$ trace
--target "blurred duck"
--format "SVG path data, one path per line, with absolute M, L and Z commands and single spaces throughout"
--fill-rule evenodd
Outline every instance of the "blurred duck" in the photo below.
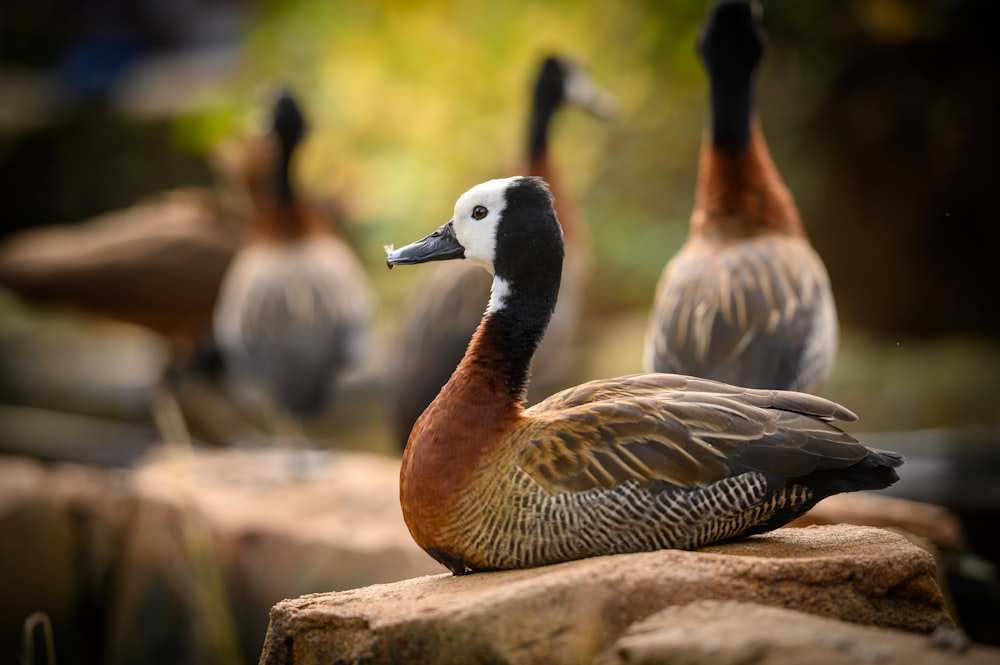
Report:
M 900 455 L 866 448 L 830 422 L 857 418 L 850 410 L 822 398 L 798 392 L 747 389 L 709 380 L 670 374 L 643 374 L 589 382 L 556 394 L 528 409 L 524 406 L 530 363 L 556 306 L 564 251 L 563 237 L 547 185 L 537 177 L 515 177 L 479 184 L 458 198 L 452 219 L 424 239 L 388 253 L 388 266 L 462 258 L 487 269 L 494 276 L 489 303 L 464 357 L 443 389 L 414 425 L 402 457 L 400 491 L 403 516 L 416 543 L 455 574 L 484 570 L 529 567 L 592 556 L 667 548 L 686 548 L 774 529 L 799 516 L 829 494 L 884 487 L 896 482 Z
M 435 270 L 413 295 L 404 317 L 394 364 L 393 380 L 389 383 L 387 396 L 392 427 L 400 449 L 404 445 L 414 422 L 437 394 L 461 359 L 480 320 L 490 287 L 489 276 L 472 266 L 451 264 Z M 595 86 L 584 70 L 566 59 L 550 56 L 543 60 L 538 72 L 531 104 L 526 167 L 527 174 L 541 176 L 552 184 L 567 243 L 574 251 L 564 267 L 562 299 L 544 341 L 537 368 L 537 384 L 544 389 L 558 386 L 566 373 L 570 356 L 569 349 L 579 318 L 590 262 L 587 230 L 571 198 L 558 189 L 558 179 L 549 157 L 549 129 L 556 112 L 566 104 L 577 105 L 605 120 L 612 114 L 612 95 Z
M 149 197 L 128 208 L 112 212 L 72 225 L 24 230 L 8 236 L 0 244 L 0 284 L 23 300 L 62 307 L 90 316 L 140 326 L 156 334 L 167 343 L 167 363 L 157 382 L 150 386 L 151 411 L 163 441 L 189 441 L 188 424 L 196 425 L 198 438 L 220 444 L 253 435 L 217 391 L 212 380 L 221 370 L 211 337 L 213 311 L 222 277 L 240 244 L 249 219 L 249 198 L 245 176 L 257 156 L 254 143 L 223 143 L 212 157 L 217 179 L 214 187 L 185 187 Z
M 214 318 L 215 339 L 231 377 L 243 387 L 250 386 L 265 398 L 264 405 L 270 409 L 276 424 L 298 426 L 304 420 L 318 417 L 329 404 L 337 380 L 360 361 L 364 350 L 371 307 L 369 283 L 361 265 L 348 246 L 314 210 L 299 200 L 290 181 L 290 161 L 306 130 L 306 122 L 294 97 L 282 92 L 274 107 L 270 134 L 271 158 L 266 169 L 256 175 L 258 185 L 252 188 L 255 217 L 246 242 L 234 258 L 223 279 Z
M 797 208 L 771 158 L 753 105 L 753 77 L 764 50 L 764 37 L 758 23 L 759 5 L 745 0 L 722 0 L 711 7 L 698 46 L 711 85 L 711 125 L 702 142 L 695 204 L 687 241 L 665 268 L 657 288 L 646 337 L 644 363 L 647 371 L 684 373 L 751 387 L 815 391 L 829 375 L 835 361 L 838 339 L 837 315 L 826 269 L 807 239 Z
M 0 284 L 25 300 L 67 307 L 84 313 L 144 327 L 168 340 L 176 360 L 185 359 L 210 332 L 216 297 L 223 274 L 241 242 L 248 216 L 248 201 L 242 174 L 251 153 L 228 145 L 215 157 L 220 182 L 216 188 L 187 187 L 150 197 L 129 208 L 113 212 L 73 225 L 25 230 L 6 237 L 0 247 Z

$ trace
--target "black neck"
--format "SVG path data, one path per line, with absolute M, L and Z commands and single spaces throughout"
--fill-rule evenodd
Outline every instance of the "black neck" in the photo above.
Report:
M 548 149 L 548 136 L 551 119 L 559 105 L 557 101 L 540 99 L 538 94 L 532 107 L 531 123 L 529 133 L 529 159 L 533 161 L 545 155 Z
M 720 75 L 710 74 L 711 96 L 711 115 L 712 139 L 714 147 L 730 152 L 744 151 L 750 143 L 751 121 L 753 114 L 753 77 L 752 72 L 744 76 L 736 75 Z
M 272 132 L 277 150 L 273 174 L 273 183 L 278 200 L 283 207 L 287 207 L 292 203 L 294 194 L 290 180 L 290 164 L 294 153 L 306 132 L 305 119 L 297 102 L 290 92 L 285 91 L 280 94 L 273 109 Z
M 288 207 L 292 202 L 294 197 L 294 193 L 290 175 L 290 168 L 291 160 L 294 149 L 294 145 L 289 145 L 279 144 L 277 158 L 275 164 L 273 179 L 278 202 L 284 207 Z
M 764 53 L 765 36 L 758 22 L 759 6 L 752 0 L 716 0 L 709 10 L 705 25 L 698 41 L 698 51 L 709 77 L 711 90 L 712 140 L 715 148 L 733 152 L 745 150 L 750 142 L 753 111 L 753 86 L 755 73 Z
M 487 337 L 502 352 L 505 387 L 509 398 L 517 402 L 524 400 L 529 380 L 532 359 L 549 323 L 556 304 L 560 282 L 561 269 L 547 275 L 538 275 L 528 288 L 520 289 L 512 285 L 502 308 L 487 313 L 483 323 Z
M 542 64 L 535 84 L 532 101 L 529 135 L 529 160 L 534 161 L 544 156 L 548 148 L 548 136 L 551 119 L 565 98 L 566 72 L 565 66 L 555 58 L 549 56 Z

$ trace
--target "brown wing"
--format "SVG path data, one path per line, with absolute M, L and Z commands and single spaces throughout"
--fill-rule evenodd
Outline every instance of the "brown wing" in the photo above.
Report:
M 828 400 L 803 393 L 744 389 L 708 380 L 665 374 L 646 374 L 592 382 L 558 394 L 526 411 L 526 419 L 514 434 L 521 448 L 518 465 L 551 493 L 613 487 L 630 479 L 646 485 L 658 480 L 680 486 L 699 486 L 753 469 L 772 477 L 796 477 L 820 469 L 841 469 L 862 460 L 869 453 L 865 447 L 829 422 L 833 419 L 855 420 L 854 413 Z
M 819 257 L 803 239 L 764 235 L 720 248 L 703 241 L 690 242 L 669 264 L 658 288 L 648 334 L 645 364 L 649 370 L 703 376 L 744 386 L 804 390 L 810 390 L 823 380 L 832 368 L 837 342 L 837 320 L 828 278 Z

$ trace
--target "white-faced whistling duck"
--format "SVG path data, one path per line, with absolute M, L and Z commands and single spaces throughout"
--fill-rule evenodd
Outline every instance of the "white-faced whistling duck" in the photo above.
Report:
M 867 448 L 830 422 L 857 418 L 851 411 L 826 399 L 804 393 L 742 388 L 710 380 L 671 374 L 642 374 L 589 382 L 558 393 L 526 410 L 523 405 L 531 360 L 557 303 L 564 245 L 548 186 L 540 178 L 519 176 L 479 184 L 458 198 L 452 219 L 424 239 L 388 253 L 388 266 L 464 258 L 494 274 L 489 304 L 464 358 L 439 394 L 415 424 L 403 454 L 399 491 L 404 518 L 416 543 L 454 573 L 535 566 L 592 556 L 667 548 L 686 548 L 774 529 L 808 510 L 822 498 L 839 492 L 886 487 L 896 481 L 900 455 Z
M 329 403 L 337 379 L 360 360 L 364 350 L 371 307 L 371 293 L 366 274 L 350 248 L 315 211 L 298 199 L 290 180 L 290 161 L 307 128 L 297 101 L 283 92 L 275 104 L 272 123 L 273 155 L 268 171 L 260 174 L 267 186 L 253 187 L 255 217 L 249 237 L 232 262 L 222 283 L 214 321 L 215 338 L 229 371 L 263 389 L 267 405 L 280 409 L 271 415 L 289 415 L 299 422 L 318 416 Z
M 701 143 L 696 198 L 687 241 L 664 269 L 656 291 L 645 342 L 644 367 L 648 371 L 685 373 L 750 387 L 813 391 L 828 377 L 835 360 L 839 333 L 836 310 L 826 269 L 807 239 L 796 205 L 773 162 L 753 106 L 753 78 L 764 49 L 764 36 L 758 23 L 759 5 L 745 0 L 722 0 L 712 6 L 697 44 L 711 87 L 711 123 Z
M 481 318 L 490 287 L 489 276 L 475 267 L 465 264 L 449 264 L 433 270 L 413 296 L 404 315 L 395 355 L 393 379 L 387 387 L 387 399 L 393 431 L 400 448 L 404 445 L 414 422 L 437 394 L 460 361 Z M 556 191 L 559 183 L 549 156 L 549 136 L 551 122 L 557 111 L 567 104 L 578 105 L 598 117 L 606 119 L 612 114 L 612 96 L 596 86 L 580 66 L 563 58 L 551 56 L 544 59 L 539 69 L 531 101 L 526 165 L 527 174 L 544 177 Z M 559 189 L 555 204 L 564 229 L 567 246 L 574 250 L 564 265 L 562 298 L 543 342 L 535 373 L 538 389 L 553 389 L 562 383 L 570 356 L 569 350 L 579 319 L 590 262 L 588 232 L 571 198 Z

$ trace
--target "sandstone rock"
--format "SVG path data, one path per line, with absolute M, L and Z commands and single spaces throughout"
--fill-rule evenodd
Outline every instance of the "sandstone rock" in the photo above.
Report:
M 948 551 L 959 551 L 965 547 L 965 535 L 961 522 L 954 512 L 942 506 L 866 492 L 858 492 L 834 495 L 822 501 L 806 514 L 789 524 L 792 528 L 812 525 L 845 523 L 886 528 L 897 528 L 930 541 L 937 548 Z
M 635 624 L 595 661 L 595 665 L 659 665 L 668 663 L 690 665 L 784 665 L 788 663 L 808 663 L 812 665 L 856 665 L 860 663 L 876 663 L 882 665 L 935 665 L 945 662 L 961 663 L 965 665 L 986 665 L 1000 662 L 1000 650 L 986 647 L 975 647 L 961 653 L 934 646 L 930 637 L 903 631 L 877 628 L 829 619 L 787 609 L 740 602 L 705 600 L 687 605 L 667 608 Z
M 260 663 L 264 665 L 310 665 L 316 663 L 587 663 L 615 640 L 630 624 L 662 609 L 704 599 L 726 599 L 782 607 L 853 622 L 924 632 L 952 623 L 938 586 L 933 556 L 894 533 L 874 528 L 842 525 L 787 529 L 693 552 L 665 551 L 593 558 L 541 568 L 453 577 L 446 574 L 330 594 L 314 594 L 275 605 Z

